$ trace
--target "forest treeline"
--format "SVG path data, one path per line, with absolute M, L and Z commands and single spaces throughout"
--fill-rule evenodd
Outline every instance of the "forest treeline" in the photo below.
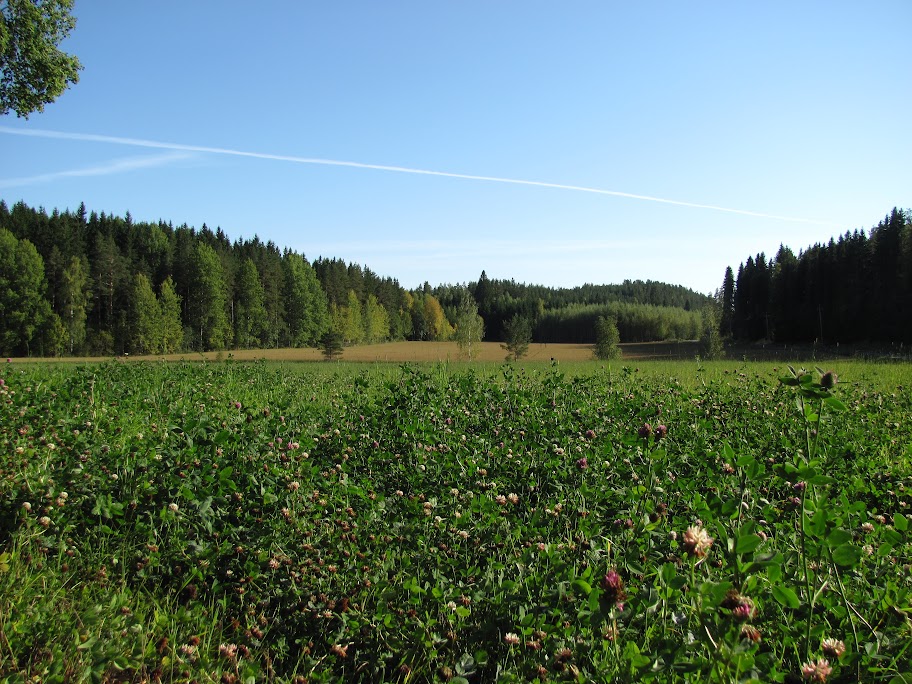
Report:
M 619 285 L 589 285 L 563 289 L 488 279 L 484 271 L 476 282 L 405 290 L 394 278 L 379 276 L 368 267 L 334 258 L 306 259 L 303 255 L 257 238 L 231 240 L 222 230 L 167 223 L 134 222 L 129 213 L 121 217 L 85 209 L 47 212 L 19 202 L 10 208 L 0 199 L 0 354 L 22 356 L 152 354 L 244 348 L 296 347 L 314 345 L 330 330 L 338 333 L 347 345 L 392 340 L 444 340 L 452 338 L 460 304 L 467 292 L 473 296 L 484 321 L 486 340 L 503 341 L 506 322 L 517 315 L 529 318 L 535 341 L 593 343 L 595 320 L 601 315 L 615 318 L 623 341 L 695 338 L 700 334 L 701 310 L 711 299 L 686 288 L 654 282 L 627 281 Z
M 782 245 L 772 260 L 761 253 L 741 264 L 736 276 L 730 266 L 726 271 L 719 294 L 721 333 L 733 339 L 746 341 L 767 340 L 785 343 L 912 343 L 912 212 L 895 208 L 868 233 L 863 230 L 851 231 L 825 244 L 816 244 L 796 256 L 790 248 Z

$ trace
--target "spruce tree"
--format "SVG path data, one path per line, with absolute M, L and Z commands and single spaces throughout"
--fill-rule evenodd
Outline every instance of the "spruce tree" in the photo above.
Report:
M 508 352 L 506 359 L 516 361 L 525 356 L 532 339 L 532 324 L 529 318 L 517 313 L 507 322 L 504 329 L 506 338 L 506 343 L 500 346 Z

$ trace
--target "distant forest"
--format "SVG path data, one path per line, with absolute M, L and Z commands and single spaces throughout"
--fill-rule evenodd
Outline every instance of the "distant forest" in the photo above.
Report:
M 334 258 L 309 261 L 299 253 L 256 238 L 232 241 L 221 229 L 134 221 L 128 212 L 123 218 L 85 209 L 47 212 L 18 202 L 11 209 L 0 199 L 0 352 L 5 356 L 148 354 L 254 348 L 315 346 L 326 332 L 335 331 L 348 345 L 395 340 L 444 340 L 452 338 L 459 304 L 467 294 L 473 296 L 485 325 L 485 340 L 503 341 L 506 321 L 519 314 L 532 323 L 533 341 L 592 343 L 598 316 L 615 318 L 623 341 L 691 339 L 700 336 L 705 310 L 714 299 L 682 287 L 655 282 L 627 281 L 619 285 L 586 285 L 574 288 L 555 288 L 489 279 L 483 271 L 476 282 L 405 290 L 394 278 L 379 276 L 368 267 Z
M 379 276 L 368 267 L 334 258 L 306 259 L 302 254 L 256 238 L 232 241 L 221 229 L 134 221 L 129 213 L 121 217 L 85 210 L 46 213 L 19 202 L 10 208 L 0 199 L 0 354 L 11 356 L 158 354 L 192 351 L 315 346 L 327 331 L 336 332 L 347 345 L 397 340 L 451 340 L 461 301 L 470 294 L 484 322 L 484 340 L 504 341 L 507 323 L 517 315 L 530 321 L 534 342 L 594 343 L 597 318 L 615 319 L 622 342 L 706 338 L 708 328 L 731 340 L 794 343 L 912 343 L 912 213 L 895 209 L 868 233 L 858 230 L 795 254 L 783 245 L 772 260 L 761 253 L 741 264 L 736 275 L 728 267 L 721 288 L 711 297 L 680 286 L 648 281 L 561 288 L 489 279 L 484 271 L 475 282 L 405 290 L 394 278 Z
M 912 211 L 895 208 L 868 233 L 861 230 L 849 232 L 824 244 L 816 244 L 796 256 L 789 247 L 781 246 L 772 260 L 761 253 L 741 264 L 736 275 L 728 267 L 719 293 L 721 329 L 722 335 L 744 341 L 766 340 L 785 343 L 817 343 L 829 345 L 843 343 L 912 344 Z

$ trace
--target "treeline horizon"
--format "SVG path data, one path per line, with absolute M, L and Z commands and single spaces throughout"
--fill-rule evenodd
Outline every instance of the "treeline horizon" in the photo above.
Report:
M 769 260 L 762 252 L 741 263 L 736 274 L 728 267 L 717 295 L 720 308 L 720 332 L 729 339 L 749 342 L 764 340 L 779 343 L 815 343 L 827 345 L 864 343 L 893 344 L 912 344 L 912 211 L 895 208 L 868 232 L 858 229 L 800 251 L 797 257 L 790 247 L 781 244 L 776 256 Z
M 129 212 L 123 217 L 87 210 L 83 203 L 76 211 L 35 209 L 19 201 L 11 208 L 0 199 L 0 352 L 5 356 L 163 354 L 190 351 L 316 346 L 327 331 L 337 332 L 347 345 L 397 340 L 452 340 L 460 302 L 468 292 L 475 300 L 485 325 L 485 341 L 504 341 L 507 322 L 516 315 L 529 319 L 535 342 L 595 342 L 595 321 L 601 316 L 615 319 L 624 342 L 696 338 L 701 334 L 702 311 L 713 299 L 679 285 L 628 280 L 621 284 L 557 288 L 487 278 L 484 271 L 475 282 L 404 289 L 395 278 L 379 276 L 367 266 L 322 256 L 311 262 L 293 250 L 254 238 L 231 240 L 221 228 L 175 226 L 170 222 L 134 222 Z

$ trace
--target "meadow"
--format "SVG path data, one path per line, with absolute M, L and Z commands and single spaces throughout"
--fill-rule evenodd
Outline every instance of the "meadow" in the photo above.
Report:
M 0 680 L 56 682 L 526 682 L 530 681 L 671 682 L 912 682 L 912 548 L 908 531 L 912 493 L 911 366 L 840 361 L 826 368 L 735 362 L 552 362 L 548 360 L 523 364 L 307 364 L 264 361 L 2 364 L 0 380 Z

